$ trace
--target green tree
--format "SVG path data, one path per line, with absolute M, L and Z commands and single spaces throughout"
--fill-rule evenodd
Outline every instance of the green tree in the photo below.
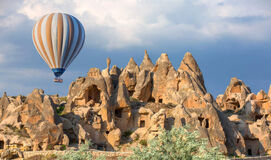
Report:
M 135 160 L 133 159 L 142 160 L 203 160 L 215 160 L 226 159 L 226 157 L 220 152 L 218 148 L 207 148 L 207 140 L 205 139 L 199 138 L 199 134 L 197 131 L 191 132 L 189 131 L 188 127 L 181 127 L 177 128 L 174 128 L 169 131 L 163 130 L 157 137 L 153 139 L 148 142 L 148 146 L 144 147 L 144 146 L 133 148 L 134 154 L 128 157 L 127 160 Z

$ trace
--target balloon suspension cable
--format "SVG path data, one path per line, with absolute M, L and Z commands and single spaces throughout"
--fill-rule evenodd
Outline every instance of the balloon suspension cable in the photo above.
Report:
M 58 83 L 62 83 L 63 81 L 64 80 L 59 77 L 55 77 L 54 80 L 54 82 Z

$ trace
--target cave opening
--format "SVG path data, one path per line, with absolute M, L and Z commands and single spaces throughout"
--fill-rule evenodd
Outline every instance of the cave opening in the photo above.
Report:
M 134 92 L 136 91 L 134 90 L 128 90 L 129 95 L 130 97 L 133 96 Z
M 159 98 L 159 103 L 163 103 L 163 99 Z
M 0 141 L 0 149 L 4 149 L 4 141 Z
M 209 119 L 207 119 L 209 118 L 205 119 L 206 124 L 205 122 L 205 128 L 209 128 Z
M 199 122 L 200 120 L 200 124 L 202 127 L 202 123 L 204 119 L 203 117 L 198 117 Z
M 181 122 L 182 126 L 185 126 L 186 125 L 186 121 L 185 118 L 181 118 Z
M 240 105 L 238 101 L 237 104 L 237 108 L 240 108 Z
M 148 102 L 155 102 L 155 99 L 151 96 L 148 100 Z
M 87 101 L 88 103 L 91 99 L 92 100 L 96 103 L 100 103 L 100 93 L 101 93 L 99 89 L 98 89 L 96 85 L 92 85 L 89 89 L 88 87 L 87 96 Z
M 263 115 L 255 115 L 255 121 L 262 119 Z
M 145 127 L 145 120 L 140 120 L 140 128 L 141 128 Z
M 115 112 L 115 116 L 119 118 L 122 118 L 122 109 L 116 109 Z
M 252 150 L 249 148 L 247 151 L 248 156 L 252 156 Z

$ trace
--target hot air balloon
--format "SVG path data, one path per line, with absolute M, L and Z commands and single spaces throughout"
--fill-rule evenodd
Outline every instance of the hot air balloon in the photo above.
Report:
M 53 72 L 55 76 L 54 82 L 61 82 L 63 81 L 60 77 L 76 57 L 79 53 L 84 43 L 85 38 L 85 34 L 84 29 L 80 21 L 73 16 L 68 14 L 62 13 L 53 13 L 44 16 L 35 24 L 33 28 L 32 35 L 33 42 L 39 54 L 48 65 Z

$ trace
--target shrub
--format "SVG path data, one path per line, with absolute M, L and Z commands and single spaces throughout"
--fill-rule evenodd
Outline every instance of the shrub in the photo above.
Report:
M 94 160 L 106 160 L 106 156 L 104 155 L 102 155 L 98 157 Z
M 48 150 L 53 150 L 54 148 L 52 144 L 49 144 L 47 147 Z
M 63 150 L 61 151 L 66 150 L 67 146 L 66 148 L 66 145 L 62 144 L 60 150 Z
M 144 140 L 140 140 L 139 144 L 141 144 L 143 146 L 147 146 L 147 140 L 143 139 Z
M 65 106 L 66 105 L 61 105 L 57 107 L 56 110 L 57 114 L 60 115 L 61 115 L 63 110 L 64 110 Z
M 91 160 L 93 157 L 91 153 L 89 151 L 90 145 L 91 147 L 91 143 L 90 141 L 86 141 L 85 144 L 80 145 L 79 150 L 77 151 L 69 151 L 65 152 L 65 154 L 57 157 L 59 158 L 57 159 L 62 160 Z
M 134 154 L 126 158 L 129 160 L 135 160 L 133 159 L 142 160 L 187 160 L 202 159 L 209 160 L 213 159 L 216 160 L 225 159 L 225 156 L 220 152 L 219 152 L 218 148 L 207 148 L 207 140 L 199 138 L 199 134 L 197 131 L 189 132 L 187 127 L 182 127 L 178 128 L 174 128 L 170 131 L 162 130 L 162 133 L 157 136 L 157 137 L 153 139 L 148 142 L 149 145 L 145 147 L 139 147 L 133 148 Z

